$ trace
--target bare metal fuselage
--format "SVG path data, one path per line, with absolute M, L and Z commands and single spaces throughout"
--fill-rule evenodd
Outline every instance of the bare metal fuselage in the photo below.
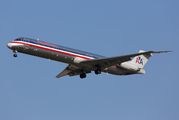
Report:
M 81 78 L 85 78 L 87 73 L 90 73 L 91 71 L 95 71 L 95 74 L 100 74 L 102 70 L 102 72 L 108 73 L 116 75 L 122 75 L 141 74 L 145 74 L 145 70 L 142 69 L 152 55 L 152 53 L 158 53 L 171 52 L 169 51 L 148 51 L 146 52 L 142 50 L 139 51 L 139 53 L 132 54 L 120 56 L 112 57 L 106 57 L 95 54 L 65 47 L 63 46 L 53 44 L 41 41 L 28 38 L 19 38 L 12 41 L 7 44 L 7 45 L 9 49 L 13 50 L 14 54 L 14 57 L 18 57 L 17 56 L 16 52 L 19 52 L 35 56 L 44 58 L 61 62 L 69 64 L 61 73 L 56 76 L 58 78 L 67 75 L 71 76 L 80 75 Z M 132 60 L 131 57 L 135 57 Z

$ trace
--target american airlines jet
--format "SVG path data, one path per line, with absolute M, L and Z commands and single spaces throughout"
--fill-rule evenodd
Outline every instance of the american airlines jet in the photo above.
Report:
M 15 55 L 12 56 L 17 57 L 17 52 L 23 53 L 48 59 L 66 63 L 69 65 L 60 73 L 55 77 L 59 78 L 67 75 L 72 76 L 79 75 L 81 79 L 82 78 L 85 78 L 87 73 L 91 73 L 93 70 L 95 74 L 99 74 L 102 72 L 109 73 L 115 75 L 124 75 L 141 74 L 145 74 L 145 70 L 143 68 L 144 66 L 152 55 L 152 53 L 163 53 L 172 52 L 170 51 L 148 51 L 146 52 L 142 50 L 139 51 L 139 53 L 132 54 L 114 57 L 106 57 L 94 54 L 91 53 L 65 47 L 58 45 L 45 42 L 42 41 L 37 39 L 38 40 L 22 37 L 15 39 L 15 40 L 8 43 L 7 46 L 9 49 L 13 50 L 14 54 Z M 135 57 L 132 59 L 130 58 Z

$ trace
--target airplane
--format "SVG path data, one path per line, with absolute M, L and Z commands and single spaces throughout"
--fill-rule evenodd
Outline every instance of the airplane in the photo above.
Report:
M 91 73 L 92 70 L 97 75 L 103 72 L 115 75 L 126 75 L 141 74 L 145 74 L 145 70 L 143 68 L 144 66 L 152 55 L 152 53 L 162 53 L 173 52 L 171 51 L 147 51 L 140 50 L 139 53 L 132 54 L 113 57 L 106 57 L 95 54 L 74 49 L 42 41 L 38 39 L 37 40 L 29 38 L 24 37 L 20 37 L 8 43 L 7 46 L 10 49 L 14 52 L 14 57 L 17 57 L 17 52 L 23 53 L 48 59 L 65 63 L 69 64 L 68 65 L 61 73 L 56 76 L 56 78 L 59 78 L 67 75 L 72 76 L 74 76 L 79 75 L 81 79 L 86 78 L 86 74 Z

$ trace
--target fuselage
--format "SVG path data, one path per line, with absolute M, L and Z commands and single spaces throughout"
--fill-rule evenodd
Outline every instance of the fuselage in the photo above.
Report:
M 97 59 L 106 58 L 106 57 L 95 54 L 74 49 L 58 45 L 45 42 L 38 40 L 27 38 L 19 38 L 12 41 L 7 44 L 7 45 L 9 49 L 13 50 L 15 52 L 19 52 L 27 54 L 44 58 L 61 62 L 74 65 L 80 67 L 84 67 L 84 65 L 80 63 L 82 61 L 92 59 Z M 125 69 L 124 67 L 120 67 L 120 65 L 116 65 L 104 69 L 100 71 L 117 75 L 122 75 L 135 74 L 139 71 L 129 70 L 131 69 Z M 130 63 L 126 62 L 124 62 L 123 65 L 130 65 Z M 86 68 L 89 67 L 93 67 L 91 66 L 85 66 Z

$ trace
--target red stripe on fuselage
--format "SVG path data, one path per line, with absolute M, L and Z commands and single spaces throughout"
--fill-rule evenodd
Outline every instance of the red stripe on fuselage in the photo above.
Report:
M 60 53 L 72 56 L 77 57 L 79 57 L 85 59 L 90 59 L 92 58 L 88 58 L 83 56 L 77 55 L 70 53 L 65 52 L 58 50 L 54 50 L 54 47 L 53 49 L 51 48 L 47 48 L 40 45 L 36 45 L 28 43 L 21 42 L 13 41 L 9 43 L 16 43 L 30 46 L 42 49 L 46 50 Z

